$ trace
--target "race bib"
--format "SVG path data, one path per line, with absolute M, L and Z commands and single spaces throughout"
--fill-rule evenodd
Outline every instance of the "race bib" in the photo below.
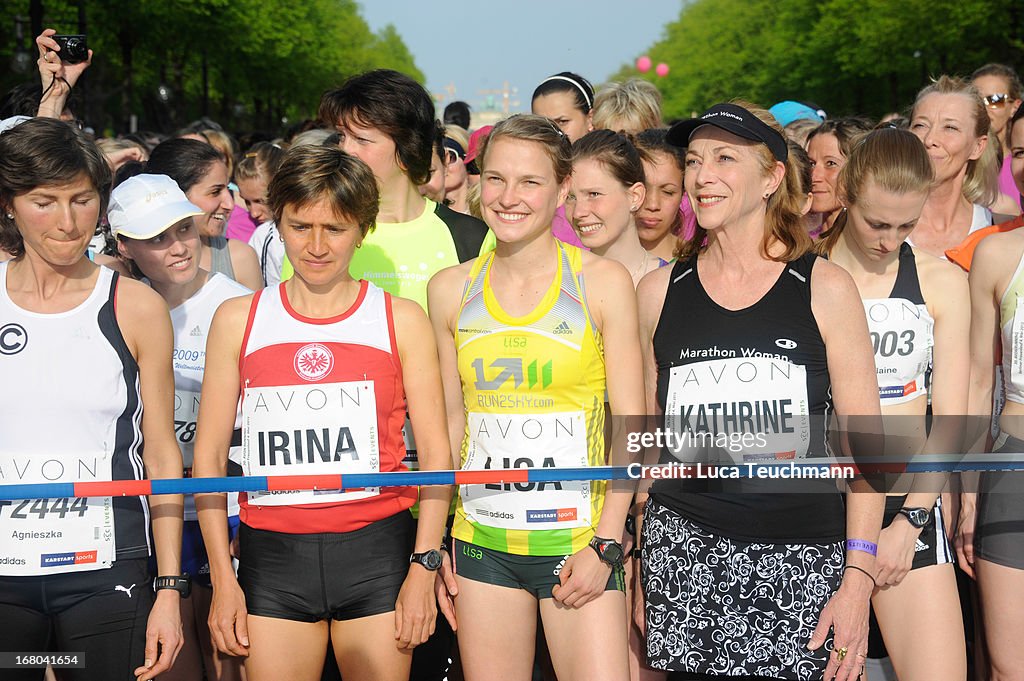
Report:
M 883 404 L 891 405 L 908 402 L 926 393 L 927 389 L 925 377 L 932 360 L 934 322 L 925 306 L 901 298 L 871 299 L 863 301 L 873 347 L 880 398 Z
M 1017 295 L 1011 330 L 1011 359 L 1010 366 L 1011 370 L 1010 383 L 1015 386 L 1024 386 L 1024 314 L 1022 314 L 1022 303 L 1024 297 Z
M 681 461 L 689 463 L 699 461 L 727 464 L 805 458 L 811 438 L 805 367 L 780 359 L 757 357 L 716 359 L 671 368 L 665 408 L 665 422 L 668 451 Z
M 115 557 L 114 515 L 111 497 L 58 498 L 0 501 L 0 574 L 11 576 L 43 575 L 109 568 Z M 22 455 L 0 452 L 0 484 L 111 481 L 111 459 L 108 453 L 97 452 L 62 455 Z
M 587 467 L 588 463 L 586 420 L 582 412 L 497 415 L 472 412 L 468 414 L 469 438 L 463 470 Z M 533 482 L 462 485 L 460 491 L 464 511 L 472 522 L 491 527 L 513 530 L 542 530 L 587 527 L 591 522 L 591 489 L 588 481 L 537 483 Z
M 346 382 L 339 383 L 253 388 L 246 388 L 242 406 L 243 444 L 239 460 L 245 475 L 261 476 L 375 473 L 380 471 L 375 394 L 373 382 Z M 248 502 L 261 505 L 287 505 L 335 503 L 371 497 L 379 494 L 379 487 L 345 492 L 335 490 L 250 492 Z
M 184 468 L 191 468 L 194 460 L 194 444 L 199 407 L 200 393 L 186 390 L 176 389 L 174 399 L 174 421 L 175 435 L 182 454 Z

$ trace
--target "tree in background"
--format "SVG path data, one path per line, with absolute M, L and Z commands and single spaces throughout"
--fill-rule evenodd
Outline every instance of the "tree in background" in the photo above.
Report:
M 753 0 L 696 0 L 684 3 L 678 19 L 665 27 L 663 37 L 646 52 L 654 62 L 670 64 L 670 75 L 638 74 L 632 65 L 622 68 L 614 78 L 643 77 L 655 83 L 664 95 L 665 120 L 695 115 L 717 101 L 739 97 L 767 106 L 784 99 L 810 100 L 834 114 L 858 113 L 878 116 L 891 111 L 903 111 L 928 77 L 946 73 L 970 74 L 977 66 L 993 61 L 1024 67 L 1024 4 L 1016 0 Z
M 15 74 L 6 68 L 17 48 L 12 30 L 16 15 L 29 16 L 30 5 L 43 5 L 43 24 L 64 33 L 77 33 L 83 20 L 94 60 L 80 83 L 76 113 L 98 131 L 126 132 L 131 115 L 138 116 L 138 128 L 168 131 L 204 114 L 235 130 L 281 128 L 286 120 L 293 122 L 315 115 L 320 94 L 352 74 L 378 67 L 394 68 L 423 83 L 424 77 L 397 31 L 390 25 L 373 34 L 354 0 L 60 0 L 7 0 L 0 7 L 0 53 L 0 92 L 35 76 L 36 46 L 28 40 L 33 63 L 28 74 Z

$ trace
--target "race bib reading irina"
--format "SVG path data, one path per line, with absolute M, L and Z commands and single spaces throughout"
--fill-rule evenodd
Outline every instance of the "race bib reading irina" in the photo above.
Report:
M 469 438 L 463 470 L 480 470 L 510 468 L 536 469 L 547 468 L 587 467 L 588 463 L 586 424 L 584 413 L 580 412 L 499 415 L 474 412 L 468 414 Z M 586 527 L 590 525 L 590 483 L 586 481 L 567 482 L 532 482 L 462 485 L 460 489 L 464 512 L 472 522 L 491 527 L 513 530 L 541 530 Z
M 112 499 L 108 497 L 58 498 L 0 501 L 0 575 L 17 576 L 39 575 L 94 570 L 110 567 L 116 553 Z M 107 452 L 69 454 L 27 455 L 0 453 L 0 484 L 111 481 L 111 458 Z
M 242 405 L 243 444 L 240 463 L 245 475 L 259 476 L 375 473 L 380 471 L 375 393 L 373 382 L 344 382 L 325 384 L 246 388 Z M 261 492 L 248 494 L 249 503 L 261 505 L 289 505 L 335 503 L 379 495 L 379 487 L 347 492 L 332 490 Z
M 744 357 L 708 360 L 671 368 L 665 407 L 665 428 L 676 435 L 671 453 L 682 462 L 693 462 L 705 458 L 710 463 L 738 463 L 802 458 L 806 456 L 810 439 L 809 411 L 805 368 L 785 360 L 765 357 Z

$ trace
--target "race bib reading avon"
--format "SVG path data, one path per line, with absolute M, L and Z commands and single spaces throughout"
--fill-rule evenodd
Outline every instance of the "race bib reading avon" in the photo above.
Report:
M 919 305 L 902 298 L 863 300 L 873 347 L 880 398 L 885 405 L 899 404 L 908 402 L 926 393 L 925 375 L 931 363 L 934 323 L 925 305 Z
M 693 462 L 707 455 L 707 462 L 724 464 L 804 458 L 811 438 L 805 367 L 784 360 L 764 357 L 744 357 L 708 360 L 671 368 L 665 408 L 665 425 L 667 430 L 675 435 L 670 452 L 683 462 Z
M 265 476 L 375 473 L 380 471 L 375 394 L 373 382 L 345 382 L 326 384 L 246 388 L 242 405 L 243 443 L 240 460 L 245 475 Z M 379 488 L 367 488 L 343 493 L 336 490 L 284 491 L 249 493 L 249 503 L 263 505 L 288 505 L 334 503 L 371 497 L 379 494 Z
M 588 465 L 586 419 L 582 412 L 498 415 L 473 412 L 468 413 L 469 439 L 463 470 L 477 470 L 512 468 L 534 469 L 546 468 L 584 467 Z M 464 511 L 472 522 L 491 527 L 515 530 L 541 530 L 585 527 L 590 525 L 590 483 L 585 481 L 570 482 L 533 482 L 463 485 L 460 490 Z
M 114 514 L 111 497 L 58 498 L 0 501 L 0 575 L 19 576 L 52 574 L 109 568 L 115 556 Z M 111 481 L 111 460 L 109 454 L 98 452 L 61 455 L 22 455 L 0 452 L 0 484 Z

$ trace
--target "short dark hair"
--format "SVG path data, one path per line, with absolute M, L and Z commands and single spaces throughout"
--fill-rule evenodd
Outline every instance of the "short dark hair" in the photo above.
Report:
M 822 123 L 809 134 L 806 141 L 808 146 L 813 137 L 825 134 L 833 134 L 836 138 L 841 152 L 844 157 L 848 157 L 854 146 L 867 134 L 873 130 L 874 124 L 866 118 L 857 116 L 851 116 L 827 120 Z
M 0 248 L 17 257 L 24 253 L 24 242 L 13 220 L 7 217 L 14 199 L 39 187 L 68 184 L 84 173 L 100 196 L 100 215 L 105 214 L 111 186 L 111 171 L 104 157 L 95 144 L 75 127 L 56 119 L 46 118 L 34 118 L 18 125 L 0 135 Z
M 667 138 L 668 129 L 664 128 L 650 128 L 637 134 L 634 141 L 636 147 L 649 155 L 655 152 L 667 155 L 674 160 L 680 171 L 684 172 L 685 149 L 668 143 Z
M 351 77 L 338 88 L 323 93 L 319 108 L 319 119 L 328 127 L 334 127 L 348 118 L 357 124 L 376 128 L 393 140 L 399 161 L 406 169 L 411 183 L 419 185 L 428 181 L 435 130 L 435 108 L 431 98 L 424 88 L 410 77 L 393 70 L 379 69 Z
M 567 92 L 574 96 L 576 103 L 576 108 L 586 114 L 590 112 L 594 103 L 594 89 L 590 82 L 582 76 L 572 72 L 564 71 L 549 77 L 535 89 L 531 98 L 531 102 L 542 96 L 557 92 Z
M 465 129 L 469 129 L 471 117 L 471 108 L 465 101 L 453 101 L 445 107 L 443 114 L 443 121 L 444 125 L 455 124 Z
M 146 172 L 152 174 L 161 174 L 172 178 L 183 192 L 187 192 L 203 178 L 215 162 L 225 162 L 219 151 L 209 144 L 192 139 L 175 138 L 161 143 L 153 149 L 146 167 Z
M 268 203 L 277 224 L 281 224 L 285 206 L 302 207 L 327 199 L 337 216 L 355 220 L 364 236 L 374 227 L 379 209 L 379 192 L 374 175 L 365 163 L 335 147 L 304 145 L 289 150 L 268 187 Z
M 608 129 L 593 130 L 572 143 L 572 156 L 573 164 L 590 159 L 597 161 L 619 182 L 625 187 L 629 187 L 636 183 L 645 183 L 643 160 L 649 160 L 645 152 L 640 151 L 628 136 Z

